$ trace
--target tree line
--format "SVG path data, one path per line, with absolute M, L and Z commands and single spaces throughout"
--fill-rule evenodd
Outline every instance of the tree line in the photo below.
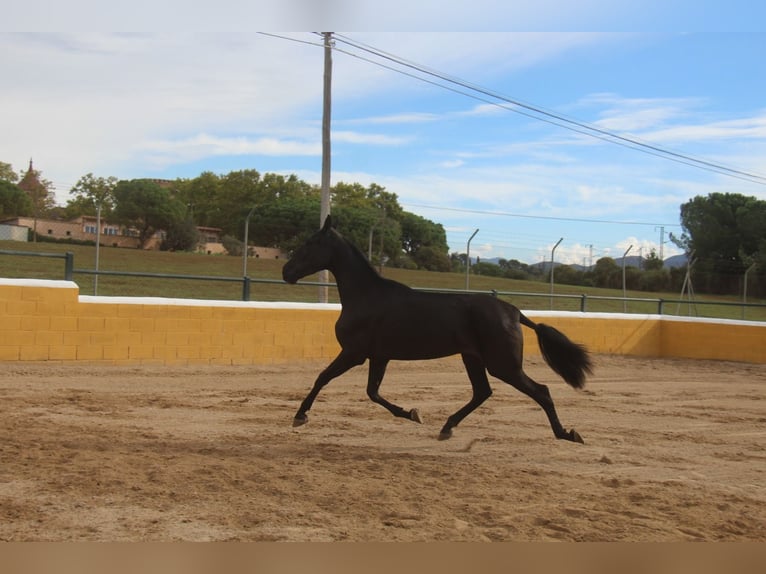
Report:
M 71 190 L 66 206 L 55 206 L 50 184 L 36 171 L 32 189 L 21 189 L 29 173 L 16 175 L 9 164 L 0 162 L 0 219 L 30 215 L 69 219 L 82 215 L 95 215 L 99 208 L 104 219 L 136 229 L 142 244 L 158 230 L 166 231 L 162 249 L 191 250 L 197 247 L 199 227 L 221 228 L 228 253 L 243 253 L 245 221 L 250 213 L 248 244 L 292 251 L 318 228 L 321 196 L 319 188 L 298 178 L 248 169 L 218 175 L 207 171 L 194 178 L 158 181 L 149 179 L 119 180 L 114 177 L 97 177 L 90 173 L 80 178 Z M 766 202 L 755 197 L 719 192 L 695 197 L 680 206 L 681 235 L 670 239 L 684 251 L 693 265 L 694 290 L 700 293 L 741 294 L 746 273 L 749 293 L 756 297 L 766 297 Z M 444 226 L 402 209 L 396 194 L 378 184 L 339 183 L 331 188 L 332 215 L 343 234 L 369 255 L 374 264 L 435 271 L 465 271 L 466 253 L 449 253 Z M 633 290 L 660 291 L 680 291 L 687 269 L 666 269 L 655 251 L 637 267 L 626 267 L 626 287 Z M 554 270 L 556 283 L 612 288 L 622 287 L 622 268 L 612 258 L 603 257 L 589 270 L 559 264 Z M 502 258 L 497 265 L 479 261 L 471 267 L 476 274 L 549 281 L 551 269 Z
M 690 274 L 696 293 L 739 295 L 743 293 L 747 280 L 747 292 L 754 297 L 766 297 L 766 201 L 740 194 L 715 192 L 705 196 L 697 196 L 680 206 L 682 234 L 678 236 L 671 235 L 670 239 L 685 252 L 692 267 Z M 681 292 L 687 277 L 688 266 L 667 268 L 653 249 L 648 257 L 643 259 L 640 267 L 625 266 L 625 285 L 627 289 L 656 292 Z M 617 289 L 622 287 L 623 268 L 612 257 L 602 257 L 589 269 L 566 265 L 557 265 L 554 270 L 555 283 Z M 474 265 L 474 273 L 522 279 L 550 280 L 550 266 L 531 265 L 500 259 L 497 265 L 482 263 Z
M 8 164 L 0 164 L 0 218 L 35 215 L 70 220 L 82 215 L 95 216 L 99 210 L 104 220 L 134 228 L 141 246 L 159 230 L 165 231 L 161 249 L 174 250 L 195 250 L 198 242 L 198 226 L 222 229 L 224 244 L 230 254 L 241 254 L 244 247 L 245 220 L 249 217 L 247 244 L 292 251 L 319 227 L 321 192 L 318 186 L 309 184 L 294 175 L 262 174 L 253 168 L 220 175 L 208 171 L 192 179 L 160 180 L 145 179 L 119 180 L 114 177 L 98 177 L 90 173 L 80 178 L 70 191 L 70 198 L 63 208 L 49 203 L 36 208 L 30 194 L 25 192 L 15 183 L 18 179 Z M 345 236 L 351 240 L 377 264 L 445 272 L 451 270 L 446 234 L 442 225 L 407 211 L 399 204 L 397 195 L 374 183 L 368 185 L 340 182 L 330 189 L 334 220 Z

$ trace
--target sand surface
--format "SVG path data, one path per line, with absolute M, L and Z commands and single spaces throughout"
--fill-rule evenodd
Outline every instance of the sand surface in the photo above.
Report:
M 549 386 L 563 424 L 583 434 L 585 446 L 554 439 L 544 414 L 531 400 L 499 381 L 492 380 L 494 396 L 461 424 L 450 441 L 436 441 L 443 420 L 467 401 L 471 390 L 459 359 L 391 364 L 380 393 L 406 408 L 418 407 L 425 424 L 396 419 L 365 396 L 366 366 L 356 368 L 333 382 L 320 395 L 305 426 L 292 429 L 292 417 L 323 364 L 263 367 L 119 367 L 10 363 L 0 364 L 0 541 L 210 541 L 463 541 L 561 540 L 582 541 L 766 540 L 766 369 L 763 365 L 597 356 L 595 374 L 581 393 L 568 387 L 538 359 L 527 360 L 526 370 L 534 379 Z

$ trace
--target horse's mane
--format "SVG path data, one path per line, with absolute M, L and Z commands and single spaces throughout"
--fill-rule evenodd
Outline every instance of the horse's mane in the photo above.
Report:
M 333 228 L 331 230 L 340 241 L 348 247 L 354 258 L 354 259 L 359 261 L 361 267 L 367 269 L 378 281 L 391 287 L 401 288 L 409 290 L 410 288 L 402 283 L 381 276 L 378 271 L 359 248 L 346 238 L 339 232 Z
M 334 228 L 330 229 L 338 239 L 348 247 L 354 256 L 354 258 L 358 260 L 376 276 L 380 277 L 378 272 L 359 248 L 352 242 L 346 238 L 338 231 Z

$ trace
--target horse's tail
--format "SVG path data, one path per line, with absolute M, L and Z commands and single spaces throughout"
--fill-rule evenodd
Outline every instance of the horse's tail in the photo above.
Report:
M 584 387 L 586 375 L 592 373 L 592 363 L 587 349 L 582 345 L 572 342 L 568 337 L 558 330 L 548 325 L 533 322 L 522 313 L 520 313 L 520 323 L 535 330 L 543 358 L 549 366 L 569 384 L 575 388 L 580 389 Z

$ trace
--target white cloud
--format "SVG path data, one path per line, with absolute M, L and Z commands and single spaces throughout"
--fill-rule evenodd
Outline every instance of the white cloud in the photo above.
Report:
M 195 161 L 205 157 L 231 155 L 296 156 L 321 156 L 321 144 L 314 142 L 307 142 L 264 137 L 259 138 L 237 137 L 219 137 L 206 134 L 200 134 L 192 137 L 175 140 L 157 140 L 144 142 L 138 146 L 137 153 L 146 156 L 148 160 L 155 164 L 169 164 Z
M 701 107 L 705 102 L 698 98 L 628 98 L 610 93 L 589 94 L 578 102 L 579 106 L 597 107 L 599 119 L 593 124 L 603 129 L 618 132 L 643 132 L 661 126 L 665 126 L 668 122 L 690 117 L 692 111 Z
M 486 103 L 477 105 L 470 109 L 452 114 L 459 117 L 478 117 L 489 116 L 501 113 L 508 113 L 497 105 L 489 103 Z
M 332 136 L 332 141 L 342 143 L 361 144 L 391 146 L 402 145 L 409 142 L 411 138 L 391 136 L 383 134 L 366 133 L 350 131 L 333 131 Z
M 408 112 L 382 116 L 355 118 L 357 119 L 347 119 L 335 122 L 340 125 L 351 124 L 414 124 L 437 121 L 440 117 L 436 114 L 421 112 Z
M 643 137 L 654 142 L 696 142 L 716 140 L 766 140 L 766 113 L 755 116 L 730 120 L 673 126 L 662 129 L 657 129 L 644 134 Z

